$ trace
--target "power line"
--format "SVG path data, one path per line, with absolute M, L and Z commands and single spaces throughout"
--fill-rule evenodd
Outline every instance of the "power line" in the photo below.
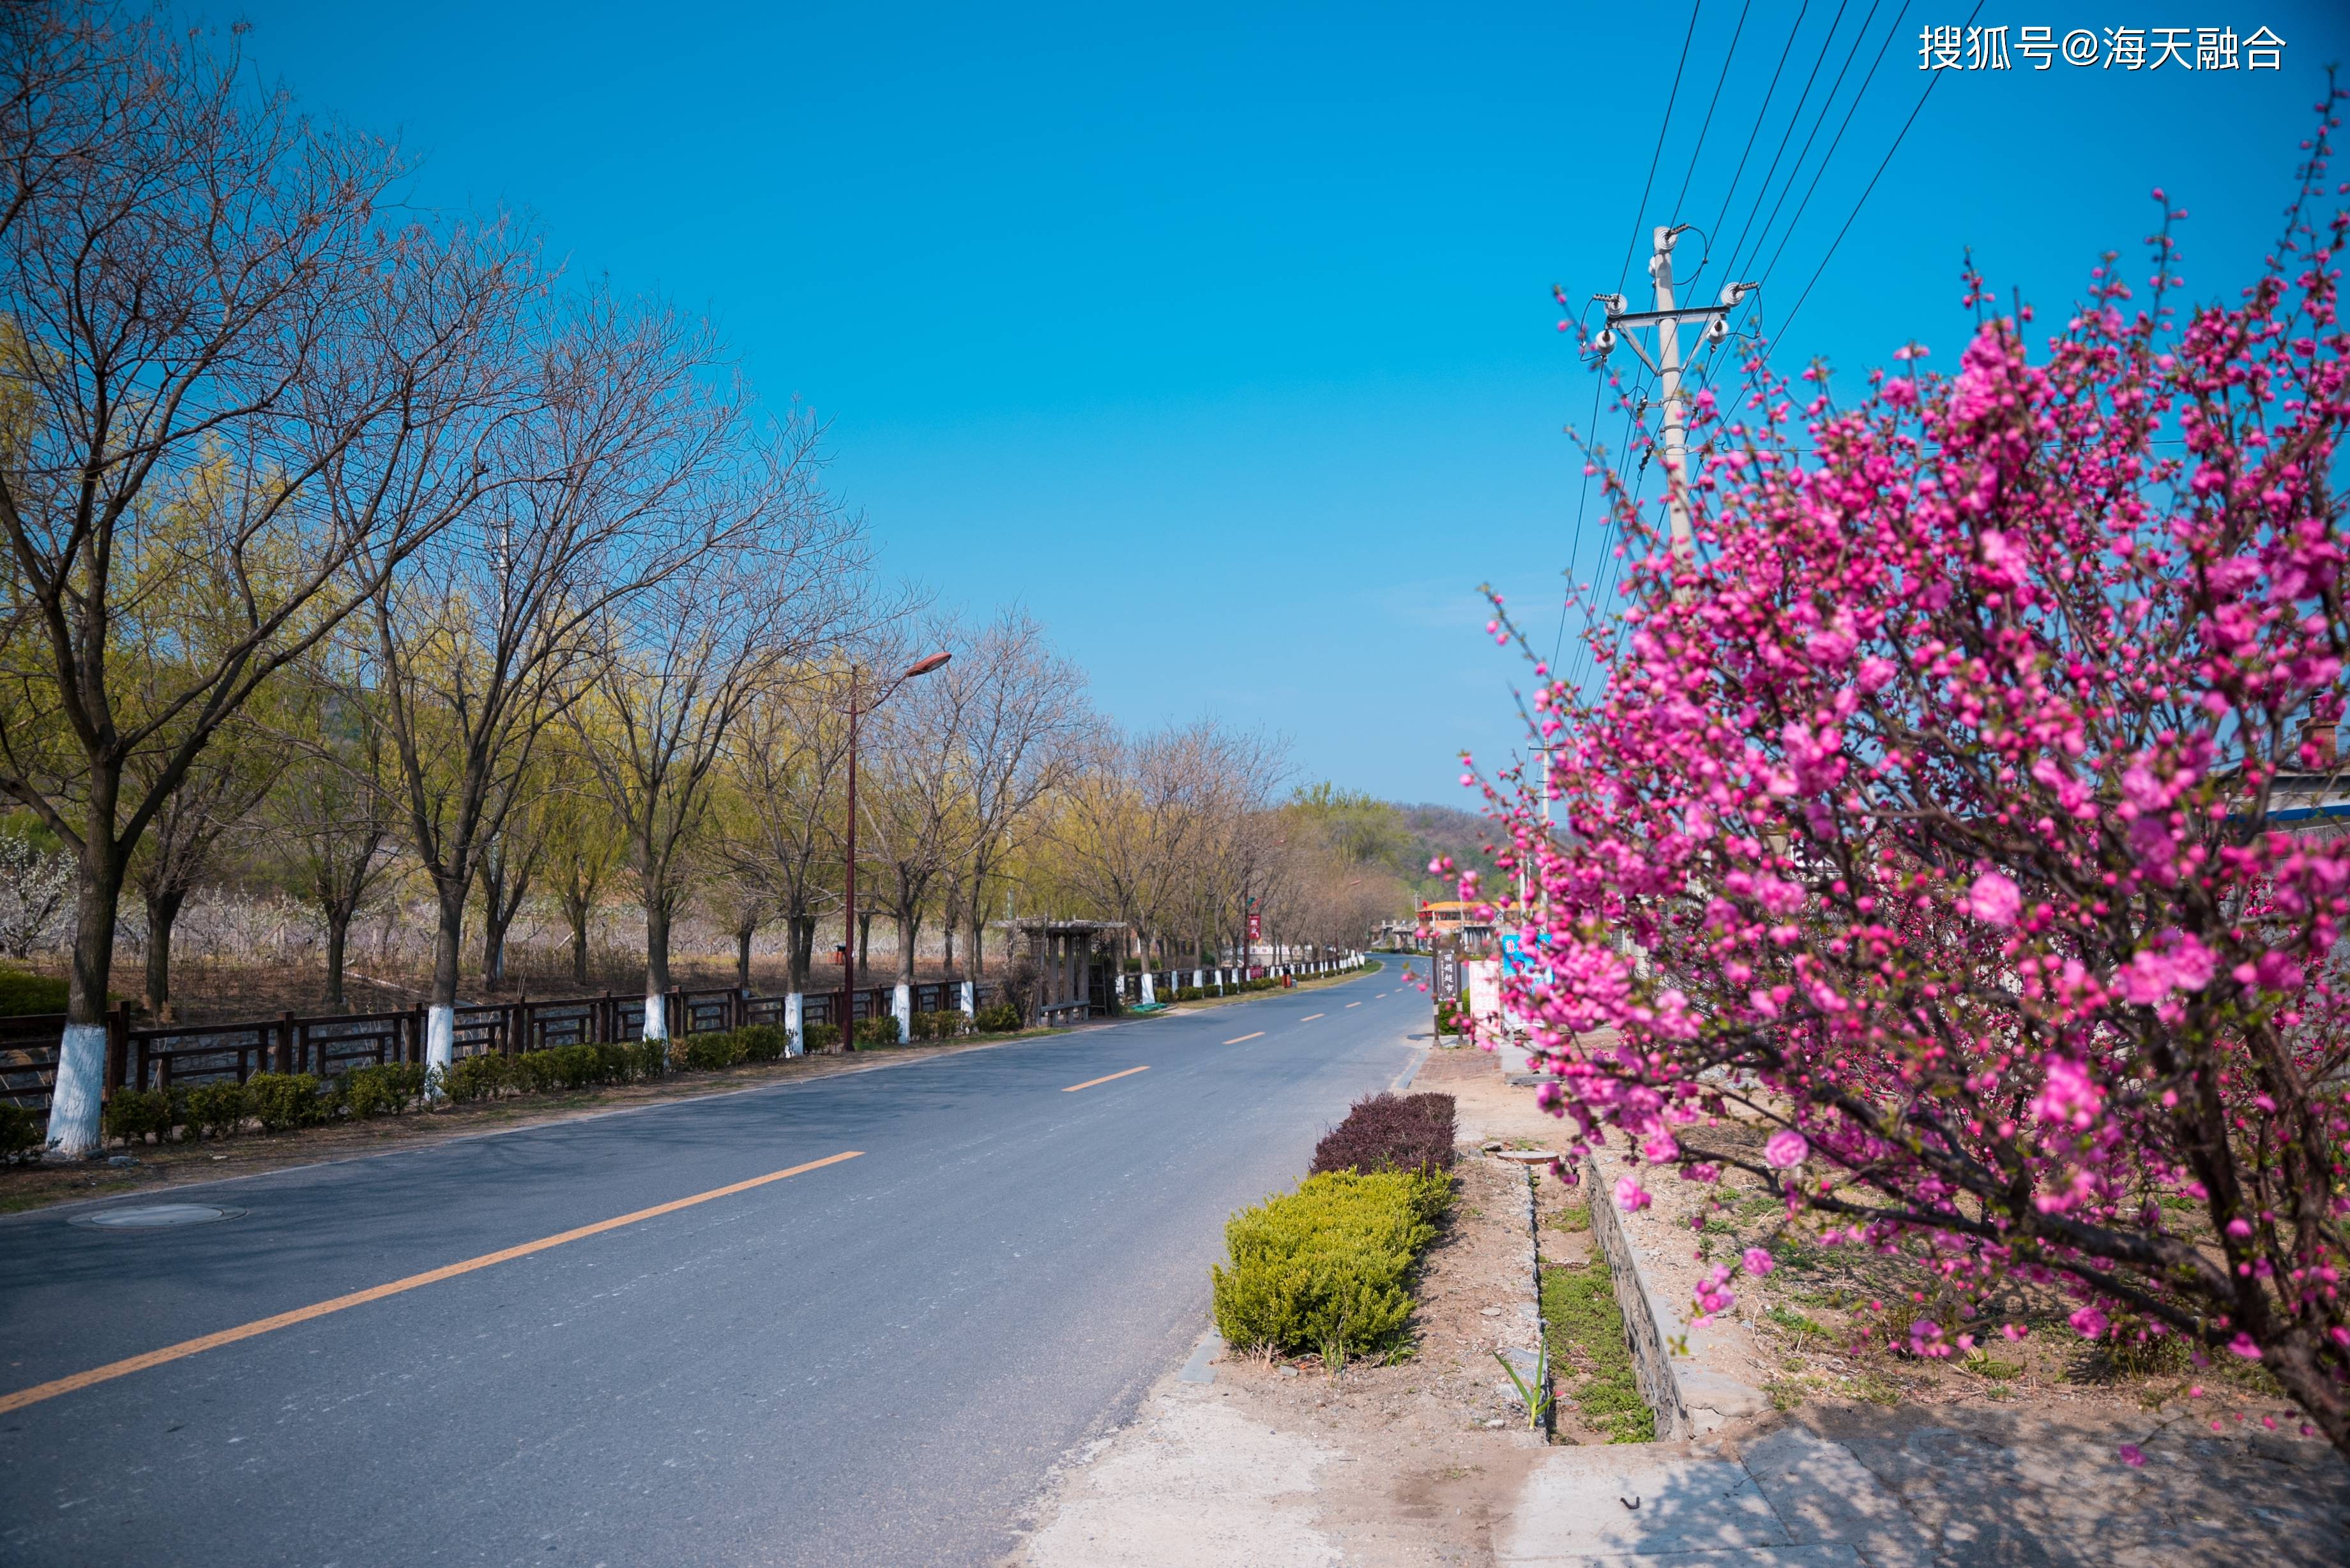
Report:
M 1829 93 L 1823 100 L 1819 112 L 1794 166 L 1790 168 L 1788 182 L 1782 188 L 1770 216 L 1765 222 L 1755 243 L 1754 255 L 1759 256 L 1796 181 L 1820 129 L 1824 126 L 1826 116 L 1832 109 L 1860 47 L 1866 41 L 1866 32 L 1879 5 L 1879 0 L 1873 0 L 1869 9 L 1858 29 Z M 1868 78 L 1865 79 L 1852 104 L 1856 108 L 1866 92 Z M 1881 44 L 1877 60 L 1881 62 L 1884 47 Z M 1832 159 L 1834 148 L 1833 140 L 1827 157 Z M 1893 33 L 1889 30 L 1886 41 L 1888 45 Z M 1877 62 L 1873 62 L 1870 73 L 1872 77 Z M 1796 218 L 1800 218 L 1802 203 L 1798 205 Z M 1825 157 L 1820 171 L 1825 171 L 1826 161 Z M 1841 138 L 1843 128 L 1840 124 L 1837 139 Z M 1848 109 L 1845 123 L 1849 123 L 1850 113 Z M 1815 173 L 1813 184 L 1816 185 L 1819 175 Z M 1794 220 L 1791 218 L 1789 233 L 1793 228 Z M 1905 16 L 1908 0 L 1903 0 Z M 1810 192 L 1807 188 L 1805 199 L 1807 203 Z M 1898 18 L 1894 28 L 1899 27 Z
M 1842 18 L 1848 7 L 1849 0 L 1839 0 L 1838 9 L 1787 123 L 1773 158 L 1740 231 L 1742 236 L 1751 234 L 1762 199 L 1768 194 L 1794 129 L 1800 119 L 1810 93 L 1840 27 Z M 1735 275 L 1737 257 L 1745 248 L 1743 237 L 1734 248 L 1730 271 Z
M 1798 227 L 1810 201 L 1835 156 L 1860 103 L 1872 85 L 1892 38 L 1900 34 L 1909 0 L 1904 0 L 1904 5 L 1872 62 L 1870 70 L 1848 108 L 1842 122 L 1812 181 L 1764 270 L 1766 275 L 1775 265 Z
M 1730 186 L 1725 191 L 1714 226 L 1708 232 L 1710 247 L 1711 235 L 1719 232 L 1763 124 L 1785 65 L 1808 9 L 1809 0 L 1804 0 L 1761 103 Z
M 1752 0 L 1744 0 L 1712 94 L 1681 186 L 1671 209 L 1673 215 L 1678 216 L 1701 154 L 1719 99 L 1731 67 Z M 1709 247 L 1711 239 L 1707 235 Z
M 1618 293 L 1628 277 L 1629 265 L 1637 246 L 1642 218 L 1669 130 L 1672 111 L 1696 26 L 1702 8 L 1703 0 L 1696 0 L 1685 36 L 1651 162 L 1636 213 L 1632 234 L 1619 274 Z
M 1918 100 L 1833 241 L 1794 305 L 1783 321 L 1780 332 L 1783 339 L 1841 244 L 1898 150 L 1907 134 L 1946 72 L 1935 71 L 1930 78 Z M 1978 1 L 1966 24 L 1971 26 L 1981 8 L 1981 0 Z
M 1579 566 L 1581 535 L 1584 529 L 1593 462 L 1593 454 L 1587 449 L 1584 455 L 1582 483 L 1579 493 L 1574 537 L 1571 545 L 1568 574 L 1570 592 L 1563 597 L 1559 625 L 1549 666 L 1555 674 L 1563 640 L 1575 571 Z M 1585 428 L 1586 442 L 1596 440 L 1600 399 L 1606 386 L 1606 377 L 1595 369 L 1595 387 L 1592 411 Z

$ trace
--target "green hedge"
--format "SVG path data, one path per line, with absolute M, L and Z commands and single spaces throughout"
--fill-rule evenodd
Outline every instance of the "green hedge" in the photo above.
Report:
M 63 979 L 38 975 L 0 966 L 0 1018 L 65 1012 L 68 1005 L 68 982 Z
M 1001 1002 L 977 1010 L 973 1021 L 974 1028 L 983 1033 L 1013 1033 L 1021 1029 L 1021 1019 L 1017 1007 L 1010 1002 Z
M 920 1042 L 957 1038 L 965 1033 L 970 1023 L 959 1008 L 913 1013 L 910 1020 L 911 1037 Z
M 803 1023 L 804 1049 L 811 1053 L 830 1051 L 837 1047 L 840 1038 L 839 1028 L 836 1023 Z
M 168 1139 L 176 1127 L 213 1137 L 230 1136 L 256 1119 L 268 1133 L 341 1119 L 399 1115 L 427 1096 L 429 1086 L 452 1102 L 462 1104 L 520 1094 L 567 1091 L 661 1078 L 676 1067 L 712 1072 L 746 1062 L 768 1062 L 788 1054 L 789 1034 L 777 1025 L 752 1025 L 737 1031 L 699 1033 L 678 1040 L 573 1044 L 505 1056 L 493 1053 L 460 1058 L 432 1080 L 421 1066 L 399 1063 L 357 1068 L 324 1083 L 312 1075 L 256 1074 L 244 1085 L 225 1081 L 165 1090 L 119 1092 L 107 1102 L 103 1116 L 105 1136 L 130 1142 Z M 806 1033 L 811 1048 L 822 1048 L 837 1036 L 826 1025 L 810 1025 Z
M 9 1164 L 36 1157 L 42 1146 L 38 1119 L 35 1113 L 12 1102 L 0 1101 L 0 1164 Z
M 858 1049 L 878 1048 L 899 1044 L 898 1022 L 894 1013 L 884 1013 L 857 1021 L 854 1038 Z
M 1213 1269 L 1214 1315 L 1226 1344 L 1243 1351 L 1263 1347 L 1285 1354 L 1319 1352 L 1335 1369 L 1347 1356 L 1392 1355 L 1404 1349 L 1412 1303 L 1409 1278 L 1451 1199 L 1451 1179 L 1383 1172 L 1367 1175 L 1335 1173 L 1309 1178 L 1295 1191 L 1234 1216 L 1226 1227 L 1230 1266 Z

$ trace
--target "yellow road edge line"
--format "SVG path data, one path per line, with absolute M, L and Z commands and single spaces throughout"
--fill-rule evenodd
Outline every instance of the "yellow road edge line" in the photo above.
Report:
M 1235 1039 L 1224 1042 L 1226 1045 L 1237 1044 L 1252 1040 L 1263 1037 L 1264 1032 L 1261 1031 L 1245 1034 Z
M 426 1286 L 483 1269 L 860 1157 L 863 1151 L 847 1151 L 600 1221 L 185 1341 L 0 1397 L 0 1414 L 6 1414 L 57 1397 L 289 1326 Z
M 1143 1065 L 1066 1087 L 1062 1092 L 1067 1093 L 1075 1092 L 1149 1070 L 1149 1065 Z

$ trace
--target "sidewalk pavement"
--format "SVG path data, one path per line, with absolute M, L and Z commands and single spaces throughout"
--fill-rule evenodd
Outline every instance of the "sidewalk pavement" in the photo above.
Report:
M 2211 1434 L 2206 1427 L 2174 1426 L 2146 1445 L 2147 1467 L 2134 1470 L 2116 1457 L 2118 1444 L 2144 1435 L 2145 1425 L 1977 1409 L 1861 1411 L 1818 1407 L 1738 1440 L 1550 1449 L 1524 1484 L 1514 1510 L 1494 1531 L 1499 1568 L 2241 1568 L 2241 1564 L 2337 1564 L 2350 1557 L 2350 1469 L 2322 1442 L 2262 1431 Z

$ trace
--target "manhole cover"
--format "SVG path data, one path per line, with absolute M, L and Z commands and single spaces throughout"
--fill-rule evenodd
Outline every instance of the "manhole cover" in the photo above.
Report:
M 244 1210 L 194 1203 L 175 1203 L 114 1209 L 75 1219 L 74 1224 L 113 1230 L 162 1229 L 209 1223 L 235 1218 L 244 1213 Z

